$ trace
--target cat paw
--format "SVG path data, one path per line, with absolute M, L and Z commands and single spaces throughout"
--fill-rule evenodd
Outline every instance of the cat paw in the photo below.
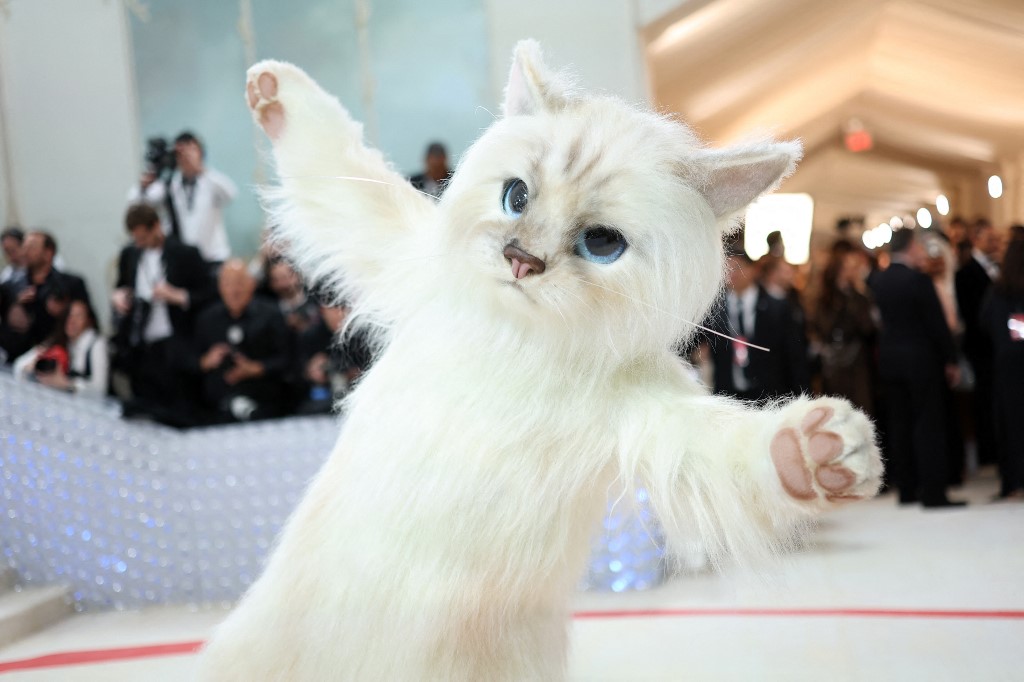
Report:
M 282 101 L 284 90 L 290 82 L 300 82 L 308 77 L 295 66 L 267 59 L 254 65 L 247 71 L 246 99 L 254 118 L 272 141 L 279 139 L 284 131 L 285 125 L 285 107 Z
M 846 401 L 832 398 L 798 400 L 782 409 L 786 424 L 775 433 L 770 445 L 771 458 L 783 488 L 788 495 L 801 502 L 821 500 L 834 503 L 864 499 L 873 496 L 879 488 L 882 470 L 881 456 L 874 440 L 874 429 L 870 421 Z

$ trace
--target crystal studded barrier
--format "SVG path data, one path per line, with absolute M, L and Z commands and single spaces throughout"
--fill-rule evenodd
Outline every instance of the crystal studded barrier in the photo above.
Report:
M 298 418 L 181 432 L 161 426 L 125 421 L 108 407 L 0 376 L 0 477 L 2 481 L 4 517 L 0 526 L 0 545 L 6 562 L 25 584 L 63 583 L 72 586 L 76 609 L 133 609 L 157 603 L 188 603 L 200 606 L 228 605 L 238 598 L 259 573 L 277 533 L 331 449 L 339 431 L 336 417 Z M 638 514 L 621 502 L 606 519 L 596 539 L 590 568 L 581 585 L 584 589 L 620 591 L 649 588 L 663 580 L 661 537 L 640 492 Z

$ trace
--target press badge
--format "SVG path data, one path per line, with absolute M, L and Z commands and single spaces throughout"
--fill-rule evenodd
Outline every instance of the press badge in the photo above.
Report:
M 1024 341 L 1024 314 L 1010 314 L 1008 321 L 1008 326 L 1010 337 L 1012 341 Z
M 734 364 L 739 367 L 747 367 L 749 363 L 749 349 L 747 343 L 747 338 L 743 336 L 739 336 L 732 343 L 734 360 Z

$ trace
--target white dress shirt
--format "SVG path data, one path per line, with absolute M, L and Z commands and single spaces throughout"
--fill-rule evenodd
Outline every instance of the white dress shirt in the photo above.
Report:
M 756 308 L 758 297 L 758 286 L 749 286 L 742 294 L 738 295 L 732 291 L 727 292 L 727 306 L 730 322 L 734 331 L 749 341 L 753 337 L 756 320 Z M 745 368 L 734 362 L 732 366 L 733 384 L 738 391 L 749 391 L 750 385 L 745 373 Z M 740 324 L 742 314 L 742 324 Z
M 988 256 L 978 249 L 972 249 L 972 256 L 983 268 L 988 275 L 990 279 L 994 281 L 998 279 L 1000 270 L 998 264 L 991 260 Z
M 151 305 L 149 317 L 143 333 L 143 340 L 148 343 L 153 343 L 171 336 L 173 332 L 166 301 L 152 301 L 154 287 L 159 283 L 165 281 L 165 272 L 162 260 L 163 249 L 144 249 L 139 259 L 136 275 L 134 293 L 136 297 L 145 301 Z
M 224 223 L 223 211 L 238 193 L 235 184 L 225 175 L 213 169 L 207 168 L 195 180 L 194 189 L 190 190 L 183 181 L 180 171 L 174 173 L 170 181 L 172 201 L 177 216 L 181 242 L 198 248 L 205 261 L 222 262 L 230 258 L 230 248 Z M 129 197 L 136 196 L 155 206 L 159 214 L 165 204 L 167 187 L 163 181 L 154 181 L 144 192 L 130 192 Z M 172 235 L 172 227 L 169 221 L 164 225 L 164 234 Z

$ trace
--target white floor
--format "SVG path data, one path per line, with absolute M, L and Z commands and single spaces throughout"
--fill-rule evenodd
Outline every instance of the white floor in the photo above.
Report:
M 890 496 L 840 510 L 821 524 L 814 547 L 792 557 L 766 576 L 704 575 L 679 578 L 654 591 L 622 595 L 581 594 L 577 604 L 578 611 L 699 610 L 704 613 L 646 615 L 621 618 L 590 618 L 574 620 L 570 677 L 575 680 L 890 680 L 969 681 L 1024 680 L 1024 618 L 978 614 L 949 617 L 940 611 L 1024 611 L 1024 503 L 987 503 L 996 490 L 994 478 L 981 478 L 959 494 L 975 503 L 966 510 L 929 511 L 898 507 Z M 0 651 L 0 663 L 63 652 L 185 642 L 204 639 L 225 613 L 196 612 L 180 607 L 146 612 L 80 615 Z M 6 673 L 3 679 L 63 682 L 179 681 L 191 679 L 196 658 L 187 654 L 124 661 L 44 668 Z M 925 611 L 916 615 L 807 615 L 806 609 Z M 788 612 L 769 615 L 722 615 L 727 609 L 762 609 Z

